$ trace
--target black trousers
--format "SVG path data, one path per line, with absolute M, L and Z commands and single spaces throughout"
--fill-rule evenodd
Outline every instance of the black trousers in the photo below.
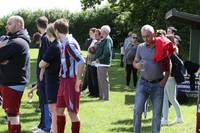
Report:
M 133 83 L 134 87 L 136 87 L 137 81 L 138 80 L 137 73 L 137 69 L 134 68 L 132 64 L 126 64 L 126 85 L 129 86 L 131 77 L 131 73 L 133 77 Z
M 97 74 L 97 68 L 94 66 L 88 65 L 88 87 L 90 94 L 90 96 L 98 97 L 99 95 L 98 81 Z
M 124 66 L 124 62 L 123 61 L 124 55 L 121 54 L 120 59 L 120 67 L 123 67 Z
M 86 67 L 84 77 L 82 89 L 82 91 L 86 90 L 86 89 L 88 86 L 88 65 L 86 65 Z

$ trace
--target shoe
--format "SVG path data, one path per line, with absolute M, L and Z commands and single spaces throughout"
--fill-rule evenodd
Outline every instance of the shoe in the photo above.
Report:
M 129 86 L 127 86 L 123 89 L 125 90 L 129 90 Z
M 167 126 L 168 125 L 168 121 L 164 118 L 162 118 L 161 121 L 161 126 Z
M 182 118 L 178 118 L 178 116 L 172 123 L 174 124 L 183 123 L 183 119 Z
M 40 107 L 36 107 L 35 112 L 41 112 L 41 111 Z
M 33 129 L 32 127 L 32 131 L 35 131 L 39 129 L 38 127 L 34 127 Z
M 40 129 L 38 129 L 32 132 L 35 133 L 47 133 L 47 132 L 39 128 Z

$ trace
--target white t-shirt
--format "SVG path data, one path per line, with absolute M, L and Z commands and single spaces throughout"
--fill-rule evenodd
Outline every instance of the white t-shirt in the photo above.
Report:
M 120 49 L 120 54 L 123 55 L 125 54 L 125 51 L 123 45 Z

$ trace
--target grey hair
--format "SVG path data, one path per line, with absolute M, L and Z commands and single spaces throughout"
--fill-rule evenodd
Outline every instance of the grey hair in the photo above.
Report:
M 109 25 L 103 25 L 101 28 L 101 30 L 106 32 L 108 35 L 111 31 L 111 29 Z
M 24 20 L 21 16 L 15 15 L 17 16 L 12 16 L 8 19 L 12 19 L 16 22 L 20 24 L 22 29 L 24 29 Z
M 152 33 L 155 33 L 154 28 L 150 25 L 146 24 L 148 25 L 144 25 L 141 29 L 141 33 L 145 32 L 143 31 L 148 31 Z

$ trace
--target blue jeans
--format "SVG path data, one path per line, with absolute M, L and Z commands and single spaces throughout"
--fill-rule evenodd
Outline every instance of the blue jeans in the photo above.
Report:
M 160 133 L 161 116 L 162 112 L 163 97 L 164 93 L 164 88 L 160 86 L 159 82 L 157 83 L 150 83 L 145 81 L 141 79 L 138 82 L 136 92 L 135 100 L 134 115 L 134 122 L 133 120 L 134 128 L 134 132 L 137 133 L 141 133 L 141 118 L 144 108 L 145 103 L 148 98 L 149 97 L 150 97 L 152 104 L 153 111 L 152 126 L 152 133 Z
M 38 89 L 39 97 L 39 101 L 41 112 L 40 122 L 38 126 L 38 128 L 39 128 L 47 132 L 49 132 L 51 128 L 52 119 L 51 118 L 51 114 L 49 110 L 47 99 L 45 89 L 45 84 L 44 80 L 42 81 L 38 81 Z

